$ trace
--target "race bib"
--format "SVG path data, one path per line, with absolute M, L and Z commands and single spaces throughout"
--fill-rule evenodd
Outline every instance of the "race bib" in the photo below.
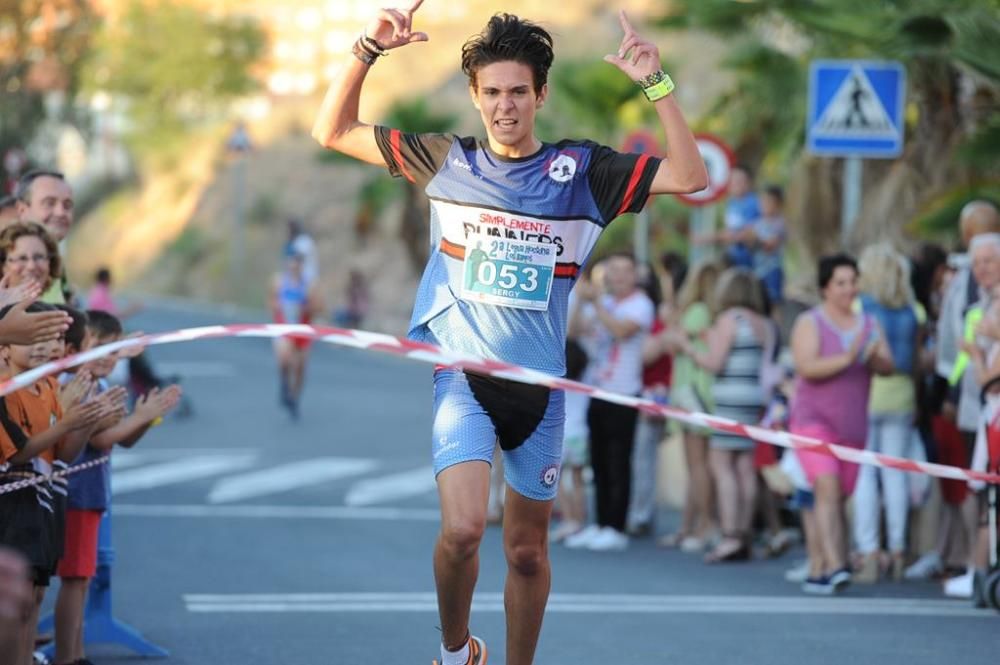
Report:
M 463 272 L 462 298 L 468 301 L 486 303 L 501 306 L 543 311 L 547 309 L 555 270 L 558 247 L 553 244 L 503 238 L 481 234 L 470 234 L 467 238 Z

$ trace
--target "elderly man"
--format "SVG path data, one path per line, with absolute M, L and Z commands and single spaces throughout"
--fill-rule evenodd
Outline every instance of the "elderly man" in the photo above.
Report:
M 1000 281 L 1000 213 L 990 202 L 974 200 L 964 207 L 960 216 L 960 230 L 963 242 L 969 249 L 969 257 L 959 257 L 959 270 L 951 282 L 943 302 L 937 330 L 936 368 L 939 375 L 949 380 L 952 390 L 944 412 L 952 414 L 967 446 L 969 464 L 981 413 L 978 381 L 974 371 L 969 371 L 969 357 L 960 350 L 963 341 L 974 328 L 977 317 L 988 307 L 992 290 Z M 961 509 L 968 553 L 972 551 L 976 530 L 978 512 L 975 496 L 966 497 Z M 907 578 L 937 573 L 943 566 L 939 552 L 933 551 L 923 557 L 907 571 Z M 950 580 L 946 586 L 946 594 L 957 597 L 971 597 L 973 577 L 971 566 L 968 573 Z

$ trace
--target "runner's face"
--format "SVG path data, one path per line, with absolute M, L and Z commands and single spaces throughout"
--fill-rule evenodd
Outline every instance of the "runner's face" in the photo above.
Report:
M 845 311 L 849 311 L 858 295 L 858 288 L 857 284 L 858 276 L 857 272 L 850 266 L 838 266 L 834 271 L 832 277 L 823 291 L 824 300 L 834 306 Z
M 477 88 L 470 89 L 475 107 L 479 110 L 490 140 L 490 147 L 499 154 L 510 157 L 520 157 L 529 155 L 537 149 L 534 133 L 535 112 L 542 106 L 547 95 L 547 85 L 542 87 L 541 94 L 535 94 L 533 73 L 529 66 L 515 61 L 501 61 L 484 66 L 476 72 Z
M 54 238 L 58 242 L 65 238 L 68 233 L 73 222 L 73 192 L 69 185 L 63 180 L 49 176 L 40 176 L 31 183 L 30 196 L 30 203 L 19 202 L 19 216 L 24 221 L 33 221 L 42 225 Z

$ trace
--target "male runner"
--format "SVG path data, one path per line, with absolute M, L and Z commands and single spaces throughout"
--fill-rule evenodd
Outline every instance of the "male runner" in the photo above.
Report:
M 617 53 L 604 58 L 638 83 L 655 106 L 670 148 L 667 158 L 622 154 L 589 141 L 541 142 L 534 134 L 535 114 L 548 98 L 547 73 L 553 59 L 551 36 L 541 27 L 507 14 L 494 15 L 482 33 L 462 46 L 462 61 L 474 107 L 481 113 L 488 140 L 437 134 L 411 134 L 358 121 L 359 100 L 366 74 L 384 52 L 428 39 L 427 34 L 411 30 L 419 0 L 402 7 L 381 9 L 368 25 L 329 89 L 312 134 L 324 146 L 387 168 L 421 186 L 431 199 L 431 255 L 418 290 L 409 336 L 414 339 L 521 365 L 560 376 L 565 372 L 565 341 L 568 294 L 602 230 L 619 214 L 639 211 L 650 194 L 698 191 L 706 186 L 707 175 L 691 133 L 674 98 L 672 81 L 662 73 L 657 46 L 639 36 L 622 13 L 620 20 L 625 33 Z M 485 643 L 469 634 L 471 600 L 478 573 L 478 549 L 485 528 L 491 459 L 497 441 L 504 451 L 507 486 L 503 533 L 508 572 L 505 588 L 507 665 L 531 664 L 551 583 L 546 534 L 558 482 L 564 414 L 564 393 L 447 369 L 435 371 L 434 459 L 443 521 L 433 556 L 442 633 L 441 665 L 484 665 L 487 657 Z M 486 258 L 473 253 L 481 246 Z

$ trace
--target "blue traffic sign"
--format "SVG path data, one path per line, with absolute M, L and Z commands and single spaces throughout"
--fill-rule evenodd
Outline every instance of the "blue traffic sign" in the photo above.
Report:
M 905 70 L 900 63 L 857 60 L 823 60 L 812 62 L 810 68 L 807 119 L 807 149 L 814 155 L 837 157 L 892 158 L 900 155 L 903 147 L 905 92 Z

